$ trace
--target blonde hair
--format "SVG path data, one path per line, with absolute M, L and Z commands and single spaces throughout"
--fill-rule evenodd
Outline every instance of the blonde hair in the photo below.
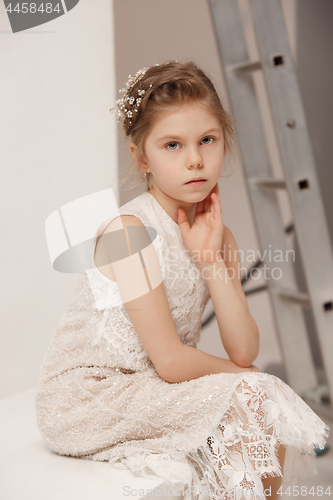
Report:
M 130 138 L 137 146 L 137 154 L 145 159 L 145 141 L 153 127 L 156 119 L 164 111 L 181 106 L 188 103 L 199 101 L 219 120 L 223 131 L 226 156 L 232 155 L 237 149 L 234 129 L 231 116 L 222 104 L 213 84 L 206 74 L 192 61 L 181 63 L 177 61 L 172 61 L 164 64 L 156 65 L 149 68 L 144 75 L 133 87 L 129 96 L 136 98 L 140 95 L 138 91 L 145 89 L 138 111 L 130 118 L 125 115 L 123 125 L 125 136 Z M 133 168 L 120 183 L 122 187 L 133 174 Z M 150 177 L 149 172 L 146 176 L 147 190 L 151 187 L 149 183 Z M 143 173 L 141 173 L 141 180 L 130 189 L 143 182 Z M 128 111 L 132 108 L 127 103 Z M 139 170 L 135 165 L 135 171 Z

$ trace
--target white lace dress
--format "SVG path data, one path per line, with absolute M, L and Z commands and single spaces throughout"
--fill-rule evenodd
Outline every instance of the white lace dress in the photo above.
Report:
M 296 473 L 316 472 L 314 447 L 324 448 L 329 429 L 293 390 L 277 377 L 265 373 L 215 374 L 180 383 L 169 383 L 159 377 L 138 336 L 122 301 L 117 285 L 94 268 L 82 274 L 73 298 L 53 335 L 40 372 L 36 401 L 37 425 L 48 446 L 56 453 L 101 461 L 109 461 L 114 467 L 127 468 L 144 477 L 163 477 L 174 487 L 181 487 L 185 499 L 227 499 L 232 498 L 265 499 L 261 478 L 279 472 L 276 450 L 279 444 L 285 444 L 293 470 L 285 471 L 284 484 L 288 484 Z M 159 259 L 164 287 L 178 334 L 183 343 L 195 347 L 199 341 L 202 315 L 209 298 L 208 286 L 196 265 L 186 252 L 179 227 L 150 193 L 146 192 L 119 208 L 119 213 L 135 215 L 147 226 L 158 231 L 153 243 Z M 175 260 L 175 254 L 183 257 Z

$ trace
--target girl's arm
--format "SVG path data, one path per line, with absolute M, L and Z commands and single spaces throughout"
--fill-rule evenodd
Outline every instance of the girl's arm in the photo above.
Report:
M 237 246 L 231 231 L 223 225 L 222 211 L 218 183 L 214 187 L 205 199 L 197 203 L 194 221 L 191 228 L 184 208 L 178 208 L 178 221 L 184 243 L 190 255 L 192 256 L 207 282 L 215 311 L 222 341 L 231 361 L 244 368 L 250 366 L 258 355 L 259 343 L 259 334 L 257 326 L 249 311 L 245 296 L 242 289 L 240 279 L 240 263 Z M 228 266 L 230 270 L 230 277 L 228 271 Z
M 231 361 L 207 354 L 193 347 L 183 344 L 180 339 L 174 323 L 164 289 L 163 284 L 162 284 L 143 296 L 125 304 L 126 309 L 147 353 L 154 365 L 156 370 L 160 377 L 169 382 L 176 383 L 190 380 L 210 374 L 226 372 L 236 373 L 244 371 L 257 371 L 255 367 L 243 368 Z
M 183 344 L 180 339 L 174 323 L 164 289 L 163 282 L 154 289 L 138 298 L 124 303 L 126 309 L 141 341 L 158 374 L 168 382 L 182 382 L 210 374 L 226 372 L 236 373 L 244 371 L 258 371 L 257 367 L 241 368 L 232 361 L 209 355 L 195 348 Z M 134 216 L 121 216 L 123 226 L 143 226 L 142 222 Z M 160 272 L 158 258 L 154 250 L 151 258 L 156 261 L 151 263 L 157 273 Z M 101 238 L 96 247 L 96 254 L 103 251 L 103 241 L 107 244 L 108 239 Z M 119 221 L 110 224 L 106 232 L 110 232 L 119 228 Z M 117 281 L 122 281 L 122 289 L 124 284 L 124 277 L 118 274 L 114 265 L 114 273 Z M 105 265 L 99 269 L 105 272 Z M 129 281 L 125 285 L 131 287 L 131 282 Z
M 241 266 L 237 245 L 232 233 L 228 227 L 224 226 L 223 233 L 223 257 L 213 263 L 198 262 L 197 264 L 207 282 L 215 312 L 223 345 L 230 359 L 235 363 L 241 367 L 247 367 L 251 365 L 258 355 L 259 349 L 259 333 L 257 325 L 250 313 L 245 295 L 242 289 L 240 272 Z

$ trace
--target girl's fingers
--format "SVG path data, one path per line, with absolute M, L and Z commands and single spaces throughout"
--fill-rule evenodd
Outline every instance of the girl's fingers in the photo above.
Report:
M 205 212 L 207 212 L 211 210 L 212 206 L 212 196 L 214 188 L 213 188 L 206 198 L 205 201 Z
M 217 182 L 213 189 L 214 192 L 216 193 L 217 197 L 219 200 L 220 202 L 220 199 L 219 186 Z
M 217 193 L 212 193 L 211 197 L 212 197 L 213 202 L 216 206 L 217 210 L 220 206 L 221 208 L 220 199 Z
M 213 203 L 214 218 L 220 215 L 222 219 L 222 209 L 219 198 L 218 197 L 216 193 L 212 193 Z
M 181 231 L 186 232 L 186 233 L 190 231 L 190 225 L 188 221 L 187 215 L 184 209 L 180 208 L 178 210 L 178 223 L 181 230 Z
M 212 206 L 214 215 L 217 215 L 219 212 L 219 202 L 216 193 L 212 193 L 212 196 L 211 194 L 213 204 Z
M 199 202 L 197 202 L 196 209 L 196 214 L 209 213 L 209 212 L 214 214 L 217 209 L 217 214 L 219 209 L 218 205 L 220 204 L 220 199 L 218 183 L 216 183 L 209 193 L 205 199 Z M 217 202 L 217 208 L 213 207 Z M 214 197 L 215 194 L 215 199 Z

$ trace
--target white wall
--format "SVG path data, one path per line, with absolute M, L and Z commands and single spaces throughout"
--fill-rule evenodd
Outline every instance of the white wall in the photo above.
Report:
M 117 196 L 117 145 L 115 129 L 116 123 L 109 111 L 114 102 L 115 90 L 114 73 L 113 0 L 80 0 L 76 7 L 65 15 L 49 23 L 16 34 L 12 33 L 3 2 L 0 3 L 0 65 L 1 69 L 0 90 L 0 135 L 1 139 L 0 158 L 1 177 L 0 194 L 2 221 L 1 269 L 0 397 L 22 391 L 36 383 L 42 360 L 53 332 L 70 299 L 77 275 L 61 274 L 52 269 L 46 245 L 44 223 L 49 214 L 62 205 L 82 196 L 111 187 Z

